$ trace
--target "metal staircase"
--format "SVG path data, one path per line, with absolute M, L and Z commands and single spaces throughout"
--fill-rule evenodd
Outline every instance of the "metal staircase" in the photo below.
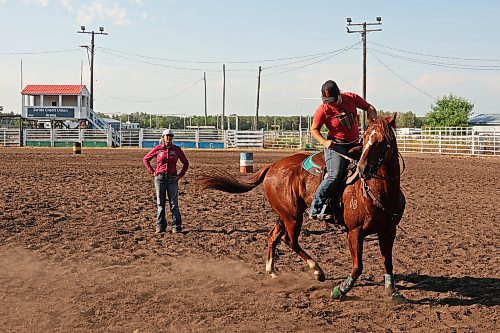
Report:
M 111 137 L 112 146 L 115 147 L 120 147 L 121 145 L 121 139 L 120 132 L 111 127 L 110 125 L 100 118 L 100 116 L 95 112 L 93 110 L 89 109 L 89 115 L 87 119 L 92 126 L 93 128 L 102 130 L 110 133 Z

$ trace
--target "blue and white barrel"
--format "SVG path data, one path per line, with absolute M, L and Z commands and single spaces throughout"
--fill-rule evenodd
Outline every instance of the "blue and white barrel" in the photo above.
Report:
M 253 171 L 253 153 L 249 153 L 248 152 L 244 153 L 240 153 L 240 172 L 243 173 L 252 173 Z

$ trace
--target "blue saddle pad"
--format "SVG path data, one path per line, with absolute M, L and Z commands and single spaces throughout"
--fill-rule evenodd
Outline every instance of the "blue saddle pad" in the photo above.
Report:
M 309 156 L 303 160 L 302 164 L 302 168 L 308 172 L 314 175 L 321 175 L 322 173 L 322 168 L 312 161 L 313 157 L 322 152 L 320 151 Z

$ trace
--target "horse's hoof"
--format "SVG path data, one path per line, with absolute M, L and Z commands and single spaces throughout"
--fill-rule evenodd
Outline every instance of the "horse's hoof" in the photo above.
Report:
M 315 271 L 314 274 L 316 279 L 320 282 L 324 282 L 326 279 L 324 272 L 319 272 Z
M 344 298 L 345 294 L 340 290 L 340 286 L 337 286 L 333 288 L 331 292 L 331 296 L 333 299 L 342 300 Z
M 409 302 L 397 291 L 396 291 L 392 293 L 391 298 L 391 302 L 395 305 L 407 304 Z
M 274 279 L 277 278 L 278 275 L 274 272 L 268 272 L 269 276 Z

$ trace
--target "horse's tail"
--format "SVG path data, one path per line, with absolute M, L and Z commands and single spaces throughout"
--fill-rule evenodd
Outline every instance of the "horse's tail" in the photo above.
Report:
M 272 164 L 270 164 L 265 166 L 257 172 L 255 174 L 247 175 L 234 176 L 225 171 L 217 171 L 210 175 L 205 174 L 199 177 L 198 181 L 202 189 L 213 189 L 230 193 L 241 193 L 248 192 L 262 183 L 266 175 Z

